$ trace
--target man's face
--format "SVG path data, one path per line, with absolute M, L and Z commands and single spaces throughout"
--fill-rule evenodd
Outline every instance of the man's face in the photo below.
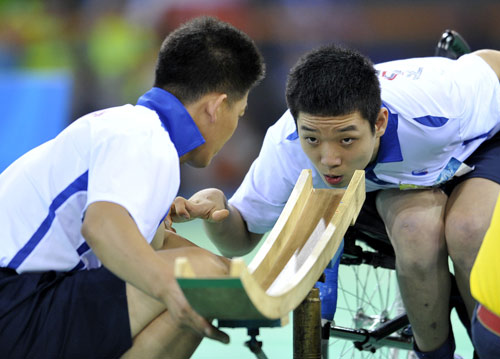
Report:
M 185 157 L 181 159 L 181 163 L 186 162 L 195 167 L 205 167 L 209 165 L 212 159 L 232 136 L 238 124 L 239 118 L 243 116 L 247 106 L 248 91 L 247 94 L 240 100 L 230 103 L 226 99 L 216 108 L 215 120 L 209 120 L 198 123 L 198 127 L 206 141 L 205 143 L 192 151 Z
M 218 111 L 214 139 L 214 150 L 212 157 L 216 155 L 225 144 L 233 135 L 237 127 L 239 119 L 243 116 L 247 107 L 248 92 L 242 99 L 229 104 L 227 100 L 222 103 Z
M 387 113 L 384 108 L 380 113 L 373 133 L 368 121 L 361 117 L 359 111 L 347 115 L 326 117 L 321 117 L 300 112 L 297 121 L 298 132 L 302 148 L 317 170 L 322 176 L 324 182 L 329 186 L 337 188 L 346 187 L 350 182 L 355 170 L 362 170 L 376 158 L 380 139 L 384 132 L 387 122 Z

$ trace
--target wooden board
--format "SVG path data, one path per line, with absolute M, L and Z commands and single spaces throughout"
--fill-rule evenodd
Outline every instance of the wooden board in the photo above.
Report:
M 232 259 L 229 276 L 214 278 L 206 278 L 196 277 L 187 259 L 179 257 L 176 261 L 176 277 L 188 301 L 197 312 L 208 318 L 243 320 L 280 319 L 285 317 L 299 305 L 314 285 L 336 252 L 349 225 L 354 224 L 365 198 L 364 171 L 356 171 L 347 189 L 313 189 L 312 184 L 312 175 L 310 170 L 303 170 L 278 220 L 248 267 L 241 258 Z

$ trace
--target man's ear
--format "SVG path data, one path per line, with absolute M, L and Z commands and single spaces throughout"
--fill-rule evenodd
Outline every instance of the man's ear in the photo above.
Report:
M 386 108 L 382 107 L 379 112 L 375 125 L 375 133 L 377 137 L 381 137 L 384 134 L 387 127 L 388 121 L 388 111 Z
M 225 99 L 227 99 L 227 94 L 214 94 L 214 96 L 210 97 L 210 98 L 207 104 L 206 110 L 209 115 L 211 122 L 215 121 L 217 117 L 217 111 Z

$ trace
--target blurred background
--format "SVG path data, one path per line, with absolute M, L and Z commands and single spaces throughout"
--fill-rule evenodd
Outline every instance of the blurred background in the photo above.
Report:
M 95 110 L 130 103 L 135 104 L 138 97 L 151 88 L 157 53 L 164 37 L 181 23 L 198 15 L 213 15 L 234 25 L 249 34 L 260 48 L 267 64 L 267 78 L 249 95 L 249 107 L 234 136 L 206 169 L 194 169 L 183 165 L 181 195 L 188 196 L 201 188 L 216 187 L 223 189 L 229 196 L 235 190 L 258 153 L 266 129 L 276 121 L 286 109 L 284 93 L 287 73 L 301 54 L 318 46 L 334 42 L 358 49 L 372 59 L 374 63 L 408 57 L 432 56 L 437 42 L 445 29 L 454 29 L 463 35 L 473 50 L 483 48 L 500 49 L 500 0 L 492 0 L 266 0 L 0 0 L 0 171 L 25 152 L 51 138 L 77 118 Z M 254 356 L 241 344 L 247 339 L 244 329 L 234 329 L 231 334 L 234 345 L 225 346 L 206 340 L 196 353 L 195 358 L 249 358 Z M 291 325 L 282 329 L 265 329 L 266 347 L 272 350 L 270 358 L 291 357 Z M 213 245 L 205 238 L 199 222 L 178 227 L 181 234 L 214 251 Z M 458 343 L 460 352 L 470 358 L 472 349 L 463 330 Z
M 266 129 L 278 119 L 286 108 L 284 90 L 288 71 L 301 54 L 320 45 L 335 42 L 356 48 L 377 62 L 407 57 L 431 56 L 443 30 L 451 28 L 460 32 L 473 48 L 500 48 L 500 2 L 483 0 L 470 1 L 462 0 L 384 0 L 131 0 L 0 0 L 0 141 L 0 171 L 24 152 L 56 135 L 60 130 L 82 115 L 103 108 L 136 102 L 137 98 L 152 86 L 156 55 L 163 38 L 173 29 L 188 19 L 203 14 L 213 15 L 232 24 L 246 32 L 256 41 L 264 56 L 267 66 L 267 78 L 250 94 L 248 110 L 235 135 L 207 169 L 183 168 L 181 194 L 188 196 L 201 188 L 216 186 L 231 194 L 239 184 L 258 151 Z

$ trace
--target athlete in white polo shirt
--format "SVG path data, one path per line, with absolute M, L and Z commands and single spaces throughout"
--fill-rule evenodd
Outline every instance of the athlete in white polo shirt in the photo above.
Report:
M 0 354 L 7 358 L 112 358 L 189 357 L 204 336 L 227 343 L 228 337 L 191 309 L 173 276 L 174 259 L 179 256 L 190 256 L 197 272 L 223 274 L 227 269 L 225 259 L 199 248 L 167 229 L 164 221 L 180 185 L 180 162 L 205 167 L 234 132 L 239 118 L 245 111 L 249 91 L 264 75 L 263 60 L 252 39 L 227 23 L 209 17 L 192 20 L 168 35 L 159 53 L 154 87 L 140 98 L 137 104 L 111 108 L 84 116 L 70 125 L 55 138 L 25 154 L 0 174 L 0 334 Z
M 468 288 L 470 269 L 489 223 L 500 185 L 500 52 L 491 50 L 482 50 L 455 60 L 443 58 L 419 58 L 382 63 L 374 67 L 368 59 L 357 52 L 328 45 L 302 57 L 292 70 L 287 83 L 287 101 L 290 109 L 268 130 L 259 156 L 251 167 L 240 187 L 228 203 L 220 190 L 209 189 L 198 192 L 189 201 L 179 198 L 175 200 L 176 213 L 205 218 L 207 233 L 224 255 L 240 255 L 252 249 L 277 220 L 302 169 L 313 168 L 313 184 L 317 187 L 346 187 L 356 169 L 366 170 L 368 198 L 366 205 L 376 206 L 395 250 L 400 288 L 416 340 L 418 355 L 423 358 L 453 358 L 454 343 L 449 324 L 448 305 L 450 286 L 448 255 L 452 258 L 459 287 L 471 315 L 474 305 Z M 174 221 L 183 219 L 172 212 Z

